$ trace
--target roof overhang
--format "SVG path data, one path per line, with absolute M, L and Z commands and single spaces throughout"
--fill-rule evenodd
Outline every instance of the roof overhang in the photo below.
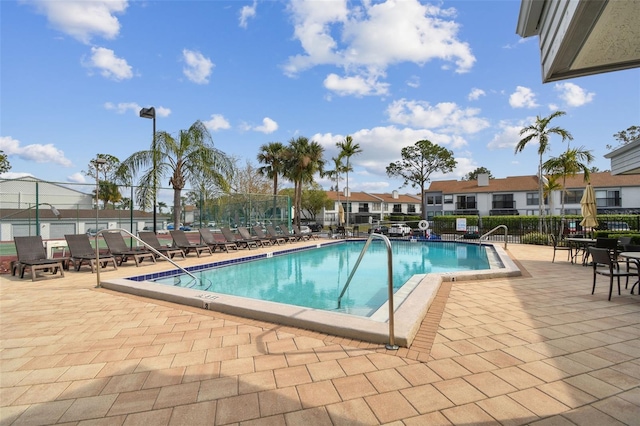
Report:
M 605 158 L 611 159 L 611 175 L 626 174 L 630 175 L 633 174 L 640 174 L 640 139 L 636 139 L 636 140 L 626 144 L 605 155 Z
M 588 75 L 640 67 L 640 9 L 638 0 L 522 0 L 516 32 L 523 37 L 540 36 L 540 43 L 543 83 Z

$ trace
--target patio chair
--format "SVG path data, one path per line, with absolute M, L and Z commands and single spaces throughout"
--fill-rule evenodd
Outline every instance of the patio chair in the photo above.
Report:
M 237 236 L 232 232 L 230 228 L 226 227 L 222 227 L 221 230 L 222 234 L 228 242 L 234 242 L 241 248 L 248 248 L 246 249 L 258 248 L 258 244 L 255 240 L 251 239 L 245 239 L 239 236 Z
M 24 278 L 24 273 L 28 268 L 32 281 L 36 280 L 37 271 L 42 270 L 51 270 L 54 275 L 60 270 L 60 277 L 64 277 L 63 259 L 58 259 L 48 258 L 45 250 L 41 236 L 26 236 L 22 237 L 14 237 L 14 241 L 17 254 L 17 261 L 12 268 L 12 273 L 19 271 L 20 278 Z
M 134 259 L 136 266 L 139 266 L 142 261 L 147 258 L 156 264 L 156 258 L 155 254 L 145 248 L 138 250 L 130 248 L 126 243 L 120 231 L 108 232 L 104 231 L 102 235 L 107 245 L 109 251 L 116 259 L 119 267 L 122 263 L 127 262 L 130 257 Z
M 92 273 L 95 272 L 96 262 L 96 254 L 95 250 L 91 245 L 88 234 L 70 234 L 65 236 L 70 253 L 70 262 L 74 264 L 75 270 L 79 271 L 81 267 L 85 262 L 90 266 Z M 101 267 L 103 268 L 110 263 L 117 269 L 116 259 L 111 254 L 100 254 L 99 258 Z
M 621 269 L 617 261 L 616 262 L 607 248 L 602 248 L 590 247 L 588 250 L 591 256 L 593 264 L 593 282 L 592 295 L 595 291 L 596 279 L 597 275 L 609 276 L 609 293 L 608 300 L 611 300 L 613 285 L 614 276 L 617 280 L 618 292 L 620 296 L 620 277 L 634 277 L 638 276 L 638 271 L 628 271 Z
M 180 248 L 162 245 L 156 235 L 153 231 L 140 231 L 138 235 L 141 240 L 150 247 L 160 253 L 164 256 L 173 259 L 176 255 L 180 255 L 183 259 L 186 258 L 184 251 Z
M 552 264 L 555 261 L 556 251 L 567 251 L 567 260 L 570 261 L 573 259 L 573 247 L 565 242 L 563 241 L 558 241 L 557 236 L 550 234 L 550 238 L 552 242 L 554 251 L 553 252 Z
M 225 238 L 217 239 L 215 234 L 207 228 L 200 228 L 199 231 L 202 241 L 210 247 L 212 251 L 219 249 L 228 253 L 229 249 L 238 250 L 238 245 L 234 242 L 228 242 Z
M 253 227 L 254 232 L 258 238 L 264 239 L 268 239 L 271 243 L 271 245 L 277 244 L 279 245 L 283 244 L 286 244 L 286 240 L 280 236 L 276 235 L 274 236 L 265 234 L 261 226 L 257 225 Z
M 305 240 L 307 241 L 313 238 L 318 238 L 317 235 L 313 235 L 312 233 L 303 233 L 297 225 L 292 225 L 293 233 L 297 238 L 298 236 L 300 240 Z
M 260 238 L 256 236 L 251 235 L 251 233 L 248 228 L 244 227 L 237 227 L 238 231 L 241 237 L 245 240 L 252 240 L 256 242 L 259 247 L 271 246 L 272 244 L 271 240 L 267 238 Z
M 270 236 L 282 238 L 285 242 L 295 242 L 296 238 L 292 236 L 287 236 L 280 233 L 272 226 L 274 225 L 267 225 L 266 228 Z
M 199 258 L 203 252 L 208 252 L 210 256 L 213 254 L 212 250 L 207 244 L 195 243 L 190 242 L 187 237 L 184 231 L 180 230 L 174 230 L 169 232 L 172 238 L 174 246 L 182 249 L 187 255 L 193 250 Z
M 286 225 L 278 225 L 278 228 L 284 237 L 289 239 L 290 242 L 295 242 L 300 241 L 304 238 L 300 235 L 292 234 Z

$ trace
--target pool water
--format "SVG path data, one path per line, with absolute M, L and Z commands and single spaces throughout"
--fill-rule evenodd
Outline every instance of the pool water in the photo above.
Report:
M 158 283 L 181 286 L 213 292 L 324 310 L 338 311 L 338 298 L 364 246 L 364 241 L 358 241 L 319 247 L 232 265 L 207 269 L 192 273 L 200 279 L 196 281 L 185 275 L 181 275 L 153 280 Z M 451 242 L 407 241 L 392 241 L 393 265 L 393 286 L 395 292 L 415 275 L 421 274 L 490 269 L 486 246 Z M 381 241 L 373 241 L 370 246 L 341 301 L 340 311 L 363 316 L 370 316 L 388 300 L 387 248 Z

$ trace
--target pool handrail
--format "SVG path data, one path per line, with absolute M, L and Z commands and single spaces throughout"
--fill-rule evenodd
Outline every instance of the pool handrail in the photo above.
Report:
M 400 348 L 395 344 L 394 327 L 394 314 L 393 291 L 392 253 L 391 244 L 389 238 L 383 234 L 371 233 L 366 242 L 338 298 L 338 308 L 341 308 L 341 300 L 345 293 L 363 257 L 369 246 L 374 238 L 378 238 L 384 241 L 387 247 L 388 269 L 388 295 L 389 317 L 389 343 L 384 347 L 389 350 L 397 350 Z
M 133 238 L 155 254 L 168 261 L 183 272 L 191 277 L 198 282 L 198 278 L 191 273 L 157 250 L 127 230 L 120 228 L 112 228 L 110 229 L 105 229 L 97 231 L 95 235 L 96 263 L 96 277 L 97 281 L 96 288 L 100 288 L 100 272 L 99 251 L 98 236 L 104 232 L 117 231 L 123 232 Z
M 488 237 L 488 236 L 496 231 L 501 228 L 504 228 L 505 233 L 504 240 L 504 248 L 506 251 L 507 247 L 508 229 L 506 225 L 502 224 L 495 227 L 491 230 L 482 235 L 478 240 L 479 242 L 484 238 Z

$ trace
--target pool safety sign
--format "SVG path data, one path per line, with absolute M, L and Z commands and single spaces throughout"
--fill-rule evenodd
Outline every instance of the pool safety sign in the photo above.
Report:
M 467 228 L 466 218 L 457 218 L 456 221 L 456 231 L 466 232 Z

